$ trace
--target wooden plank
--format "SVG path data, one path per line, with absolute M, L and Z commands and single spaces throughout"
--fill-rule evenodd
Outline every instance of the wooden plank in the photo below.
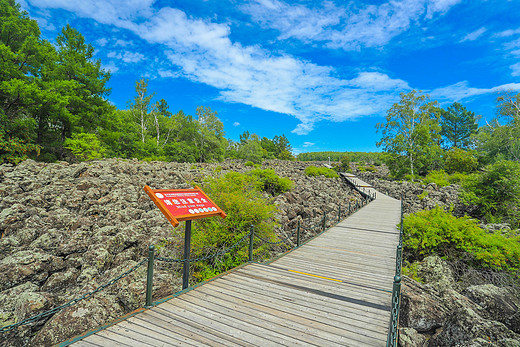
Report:
M 86 341 L 87 343 L 91 343 L 103 346 L 126 347 L 132 347 L 136 346 L 135 341 L 132 342 L 132 344 L 127 344 L 122 342 L 117 337 L 115 340 L 113 336 L 106 336 L 106 329 L 95 334 L 89 336 L 82 340 L 80 341 Z
M 228 315 L 212 310 L 208 309 L 201 304 L 203 303 L 193 303 L 186 300 L 181 296 L 173 303 L 166 302 L 165 304 L 173 305 L 178 308 L 188 308 L 197 310 L 197 314 L 201 317 L 208 319 L 216 320 L 229 326 L 229 327 L 256 335 L 257 340 L 261 340 L 264 346 L 266 343 L 290 345 L 296 346 L 301 344 L 301 341 L 289 337 L 263 326 L 256 325 L 239 319 L 234 316 Z
M 330 333 L 339 334 L 352 342 L 348 345 L 356 344 L 365 345 L 381 345 L 381 341 L 386 341 L 386 336 L 390 314 L 388 311 L 388 317 L 378 315 L 373 319 L 373 324 L 379 318 L 380 324 L 380 328 L 376 331 L 366 331 L 366 325 L 360 328 L 347 323 L 344 317 L 332 314 L 320 309 L 312 308 L 306 303 L 298 305 L 287 301 L 287 298 L 278 298 L 278 295 L 266 296 L 265 291 L 261 291 L 250 293 L 255 295 L 248 296 L 245 291 L 241 291 L 233 284 L 219 284 L 219 290 L 226 290 L 241 299 L 251 301 L 255 303 L 279 310 L 298 319 L 297 317 L 302 317 L 312 322 L 313 326 Z M 372 329 L 378 329 L 372 327 L 375 325 L 371 324 Z M 356 312 L 361 314 L 361 311 Z
M 388 319 L 382 317 L 390 316 L 390 312 L 385 311 L 353 303 L 344 303 L 336 301 L 336 308 L 341 307 L 342 312 L 335 311 L 324 305 L 320 305 L 319 300 L 325 301 L 325 298 L 316 296 L 311 293 L 296 293 L 289 288 L 284 287 L 275 292 L 265 290 L 250 283 L 244 284 L 230 279 L 226 279 L 226 283 L 219 283 L 217 287 L 221 290 L 226 291 L 247 300 L 251 300 L 257 303 L 271 307 L 275 307 L 280 310 L 293 314 L 303 316 L 309 319 L 338 327 L 342 327 L 347 330 L 352 329 L 346 322 L 346 318 L 351 317 L 369 324 L 378 331 L 381 329 L 385 331 L 388 326 Z M 383 319 L 384 323 L 380 324 Z
M 169 312 L 162 310 L 149 310 L 135 318 L 138 320 L 155 323 L 157 329 L 167 334 L 178 334 L 192 338 L 192 339 L 204 344 L 218 346 L 243 346 L 245 342 L 223 334 L 222 334 L 215 330 L 210 329 L 204 326 L 197 327 L 196 324 L 190 324 L 191 322 L 185 320 L 181 317 L 176 316 Z
M 315 335 L 308 335 L 308 327 L 304 327 L 299 329 L 297 324 L 290 325 L 289 329 L 287 322 L 282 320 L 276 315 L 270 315 L 266 316 L 260 314 L 256 311 L 247 310 L 247 306 L 244 305 L 238 306 L 236 300 L 231 300 L 231 297 L 225 295 L 217 291 L 213 291 L 212 295 L 207 292 L 212 290 L 209 285 L 203 292 L 189 293 L 183 296 L 183 299 L 190 302 L 227 315 L 231 315 L 236 318 L 255 325 L 263 327 L 299 341 L 318 345 L 326 345 L 331 343 L 331 340 L 322 339 Z M 344 338 L 340 338 L 338 342 L 345 342 Z M 319 330 L 316 330 L 317 335 L 320 335 Z M 302 334 L 303 331 L 307 334 Z
M 301 294 L 299 300 L 293 300 L 292 304 L 287 304 L 287 291 L 282 290 L 278 292 L 282 297 L 286 295 L 284 303 L 266 300 L 262 302 L 262 296 L 257 294 L 254 290 L 246 292 L 240 285 L 235 283 L 237 291 L 230 289 L 227 285 L 217 286 L 206 289 L 209 294 L 218 293 L 219 295 L 229 297 L 239 301 L 248 303 L 254 307 L 261 308 L 267 312 L 272 312 L 278 316 L 293 317 L 287 319 L 292 319 L 296 321 L 302 320 L 315 322 L 317 321 L 298 310 L 298 306 L 307 307 L 317 304 L 322 303 L 321 310 L 332 314 L 336 316 L 338 320 L 345 322 L 353 319 L 349 311 L 348 305 L 339 305 L 335 302 L 321 298 L 312 297 L 308 294 Z M 365 321 L 363 328 L 369 321 L 374 324 L 373 320 L 364 320 L 363 318 L 368 316 L 364 309 L 353 308 L 353 310 L 358 309 L 359 312 L 356 312 L 356 321 Z M 383 323 L 375 322 L 374 326 L 376 326 L 375 331 L 385 330 L 389 322 L 385 319 Z M 264 295 L 269 295 L 268 291 L 264 291 Z M 297 310 L 290 310 L 295 308 Z M 271 297 L 278 298 L 274 296 Z
M 264 338 L 261 336 L 237 328 L 233 325 L 228 323 L 224 320 L 220 320 L 218 315 L 204 314 L 199 314 L 202 313 L 192 307 L 185 307 L 178 304 L 178 300 L 172 300 L 173 303 L 165 302 L 156 307 L 165 311 L 175 313 L 186 318 L 187 319 L 202 326 L 206 326 L 210 328 L 218 331 L 223 334 L 232 336 L 241 340 L 246 341 L 251 345 L 261 346 L 266 344 L 266 341 L 270 341 L 271 345 L 275 342 Z
M 225 291 L 219 290 L 211 286 L 205 287 L 204 295 L 207 295 L 209 301 L 222 305 L 226 305 L 233 308 L 237 311 L 243 312 L 255 317 L 270 321 L 293 330 L 303 341 L 323 346 L 331 343 L 329 342 L 342 343 L 347 343 L 346 338 L 338 334 L 333 334 L 319 329 L 315 327 L 315 322 L 300 316 L 286 313 L 274 307 L 270 307 L 265 305 L 256 304 L 250 301 L 244 300 Z
M 353 293 L 352 288 L 340 284 L 327 286 L 326 284 L 312 286 L 312 288 L 306 286 L 306 282 L 295 281 L 291 282 L 287 281 L 285 285 L 276 282 L 264 281 L 246 276 L 238 277 L 233 277 L 227 276 L 223 282 L 228 285 L 231 280 L 232 284 L 237 286 L 244 290 L 260 294 L 264 291 L 275 291 L 271 293 L 273 298 L 280 298 L 285 301 L 296 302 L 299 306 L 312 308 L 326 311 L 322 305 L 322 301 L 329 301 L 337 306 L 342 305 L 354 308 L 364 312 L 376 312 L 381 315 L 381 311 L 389 311 L 390 309 L 388 301 L 390 300 L 390 293 L 381 292 L 373 295 L 361 297 L 358 293 Z M 301 297 L 306 292 L 306 302 L 302 302 Z M 283 294 L 281 297 L 276 294 Z

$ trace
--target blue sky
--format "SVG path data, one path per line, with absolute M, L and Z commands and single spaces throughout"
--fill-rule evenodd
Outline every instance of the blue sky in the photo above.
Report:
M 387 110 L 399 99 L 399 93 L 416 89 L 428 93 L 445 108 L 457 100 L 482 118 L 482 122 L 494 118 L 496 94 L 502 90 L 520 91 L 520 0 L 438 0 L 368 1 L 192 0 L 162 1 L 144 0 L 24 0 L 20 3 L 39 24 L 44 38 L 53 41 L 67 23 L 79 30 L 96 49 L 96 57 L 113 74 L 109 84 L 112 90 L 109 100 L 122 109 L 134 96 L 134 82 L 142 77 L 149 79 L 149 91 L 155 92 L 155 100 L 165 99 L 173 112 L 181 110 L 193 115 L 197 106 L 210 106 L 224 123 L 227 138 L 235 140 L 246 130 L 268 138 L 285 133 L 297 153 L 311 151 L 375 151 L 378 138 L 374 125 L 383 121 Z

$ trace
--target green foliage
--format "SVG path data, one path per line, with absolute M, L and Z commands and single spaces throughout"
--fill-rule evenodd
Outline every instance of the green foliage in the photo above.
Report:
M 429 171 L 440 166 L 440 162 L 442 151 L 439 145 L 441 128 L 439 122 L 440 110 L 435 101 L 430 101 L 428 95 L 418 95 L 415 90 L 407 94 L 401 93 L 401 99 L 399 103 L 394 104 L 387 114 L 385 123 L 380 123 L 375 127 L 382 132 L 382 137 L 376 146 L 381 146 L 386 154 L 385 161 L 394 177 L 402 177 L 407 174 L 413 175 L 418 174 L 424 175 Z
M 250 161 L 248 161 L 243 165 L 247 166 L 251 166 L 250 167 L 254 166 L 254 162 Z
M 429 172 L 423 180 L 423 183 L 435 183 L 437 186 L 442 187 L 450 185 L 449 175 L 443 170 L 436 170 Z
M 446 171 L 451 174 L 456 172 L 463 173 L 470 173 L 476 170 L 478 166 L 478 160 L 476 156 L 472 152 L 468 151 L 458 148 L 454 148 L 447 152 L 446 151 L 446 156 L 445 167 Z
M 329 178 L 337 178 L 340 176 L 333 170 L 325 167 L 307 166 L 304 171 L 307 176 L 323 176 Z
M 464 106 L 459 103 L 455 102 L 445 110 L 442 110 L 441 115 L 441 125 L 442 129 L 441 133 L 444 143 L 447 148 L 467 148 L 470 144 L 470 138 L 472 134 L 476 133 L 478 126 L 474 113 L 467 110 Z
M 424 190 L 421 194 L 418 195 L 418 197 L 421 201 L 422 200 L 428 196 L 428 191 Z
M 448 260 L 456 260 L 462 258 L 469 258 L 470 265 L 483 268 L 516 271 L 520 269 L 520 236 L 509 238 L 498 233 L 490 234 L 479 227 L 476 221 L 468 217 L 456 218 L 438 206 L 430 211 L 422 211 L 406 216 L 403 220 L 405 253 L 410 261 L 419 261 L 430 254 L 437 254 Z
M 254 169 L 247 172 L 248 175 L 254 177 L 258 184 L 258 188 L 262 191 L 264 191 L 274 196 L 290 190 L 294 184 L 290 179 L 283 177 L 278 176 L 273 169 Z
M 227 215 L 226 219 L 218 218 L 209 218 L 197 220 L 193 227 L 192 250 L 192 257 L 199 257 L 214 253 L 233 244 L 249 233 L 252 224 L 256 234 L 263 238 L 274 241 L 276 237 L 273 231 L 276 226 L 274 216 L 276 207 L 264 199 L 261 192 L 258 188 L 259 184 L 256 177 L 235 172 L 231 172 L 217 178 L 207 178 L 202 184 L 203 189 L 214 202 L 225 211 Z M 218 258 L 195 263 L 193 276 L 198 280 L 205 280 L 239 265 L 248 260 L 248 239 L 234 250 Z M 260 246 L 256 245 L 254 250 L 255 260 L 268 256 L 268 245 L 264 244 Z
M 504 221 L 509 223 L 516 227 L 520 226 L 520 163 L 505 160 L 501 160 L 493 164 L 486 166 L 483 172 L 474 174 L 468 176 L 463 183 L 463 191 L 461 195 L 462 200 L 467 204 L 475 205 L 478 209 L 478 213 L 477 217 L 485 219 L 488 222 L 497 222 Z
M 424 279 L 419 276 L 418 273 L 418 268 L 419 262 L 412 262 L 414 263 L 405 262 L 405 264 L 403 264 L 402 271 L 403 274 L 420 283 L 424 283 Z
M 339 172 L 349 172 L 351 171 L 350 166 L 350 157 L 347 155 L 343 155 L 340 160 L 338 165 L 334 166 L 334 169 Z
M 488 123 L 486 126 L 480 128 L 474 140 L 481 162 L 485 164 L 489 164 L 499 160 L 511 160 L 520 162 L 520 93 L 514 94 L 511 92 L 503 92 L 497 99 L 497 118 Z
M 74 133 L 70 139 L 65 140 L 64 147 L 70 150 L 78 160 L 85 161 L 103 158 L 105 150 L 102 146 L 101 143 L 96 135 L 91 133 Z
M 305 153 L 301 153 L 297 155 L 297 160 L 304 161 L 326 161 L 330 158 L 331 161 L 340 161 L 346 155 L 350 160 L 350 162 L 363 162 L 372 163 L 375 165 L 380 165 L 383 161 L 383 153 L 375 152 L 309 152 Z

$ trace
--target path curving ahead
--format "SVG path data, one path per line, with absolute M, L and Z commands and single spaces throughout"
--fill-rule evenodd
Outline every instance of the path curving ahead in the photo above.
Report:
M 302 246 L 267 264 L 250 263 L 149 309 L 142 309 L 123 320 L 104 329 L 61 344 L 79 346 L 199 346 L 203 345 L 224 346 L 272 346 L 276 345 L 359 346 L 385 346 L 389 327 L 391 306 L 391 295 L 396 258 L 395 252 L 399 239 L 398 225 L 402 208 L 399 201 L 377 192 L 377 198 L 366 206 Z M 368 185 L 351 175 L 344 175 L 345 179 L 371 193 L 376 191 Z

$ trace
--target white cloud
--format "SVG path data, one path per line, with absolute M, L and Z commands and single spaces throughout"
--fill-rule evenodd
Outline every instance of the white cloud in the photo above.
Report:
M 151 7 L 155 0 L 86 0 L 82 1 L 60 0 L 26 0 L 34 6 L 44 8 L 61 8 L 73 12 L 82 17 L 92 18 L 101 23 L 122 26 L 126 21 L 144 17 L 145 18 L 149 17 L 152 13 Z
M 109 41 L 105 38 L 101 38 L 101 39 L 96 40 L 96 42 L 99 46 L 104 47 L 108 42 Z
M 311 8 L 300 5 L 294 5 L 278 0 L 257 0 L 241 7 L 243 11 L 249 14 L 256 21 L 262 25 L 280 31 L 279 39 L 297 39 L 305 42 L 314 41 L 324 41 L 329 48 L 342 48 L 346 50 L 357 50 L 361 47 L 380 47 L 388 43 L 391 39 L 409 29 L 411 25 L 417 22 L 422 18 L 430 19 L 436 13 L 444 14 L 453 6 L 462 0 L 410 0 L 392 1 L 378 5 L 365 5 L 352 2 L 346 7 L 338 7 L 330 2 L 324 2 L 322 8 Z
M 182 76 L 181 72 L 168 70 L 159 69 L 158 72 L 159 76 L 163 78 L 178 78 Z
M 510 66 L 510 67 L 512 71 L 511 75 L 514 76 L 520 76 L 520 63 L 516 63 L 516 64 Z
M 123 53 L 122 60 L 127 63 L 137 63 L 144 59 L 144 55 L 140 53 L 134 53 L 126 51 L 126 52 Z
M 483 27 L 479 29 L 466 35 L 460 42 L 470 41 L 474 41 L 479 38 L 482 34 L 483 34 L 488 30 L 484 27 Z
M 520 28 L 519 28 L 515 30 L 513 29 L 509 29 L 501 32 L 495 35 L 498 37 L 508 37 L 513 36 L 517 34 L 520 34 Z
M 463 0 L 428 0 L 427 3 L 427 13 L 426 18 L 430 19 L 431 18 L 432 18 L 434 14 L 438 13 L 443 14 L 447 13 L 451 8 L 461 2 Z
M 490 88 L 478 88 L 470 87 L 468 81 L 462 81 L 455 84 L 446 87 L 438 88 L 432 91 L 431 91 L 430 95 L 435 99 L 454 101 L 458 101 L 472 97 L 481 95 L 485 94 L 494 93 L 498 92 L 502 90 L 515 90 L 520 91 L 520 83 L 515 83 L 505 84 Z
M 118 39 L 114 44 L 114 46 L 118 46 L 125 47 L 129 45 L 133 45 L 134 44 L 130 41 L 123 41 L 125 40 Z
M 307 148 L 308 147 L 314 146 L 315 144 L 316 143 L 308 142 L 304 142 L 303 145 L 303 147 Z
M 239 126 L 241 124 L 238 122 L 234 122 L 233 125 L 235 127 Z
M 370 89 L 382 91 L 400 89 L 398 90 L 411 89 L 407 82 L 399 79 L 391 79 L 388 75 L 377 72 L 362 72 L 355 78 L 350 81 L 351 85 L 357 87 L 366 89 Z
M 117 72 L 119 69 L 115 64 L 114 62 L 110 62 L 107 64 L 102 64 L 102 68 L 105 70 L 109 71 L 113 74 Z
M 145 58 L 143 54 L 139 53 L 129 52 L 130 51 L 119 52 L 109 51 L 111 52 L 107 53 L 107 57 L 116 59 L 121 60 L 126 63 L 137 63 L 141 61 Z

